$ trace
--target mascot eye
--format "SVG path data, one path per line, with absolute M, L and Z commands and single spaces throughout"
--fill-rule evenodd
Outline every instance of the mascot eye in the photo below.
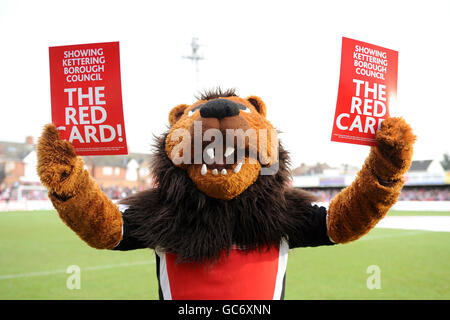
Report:
M 250 113 L 251 111 L 248 107 L 244 107 L 243 112 Z
M 200 109 L 202 105 L 199 105 L 195 107 L 189 111 L 188 110 L 187 116 L 190 117 L 198 110 Z

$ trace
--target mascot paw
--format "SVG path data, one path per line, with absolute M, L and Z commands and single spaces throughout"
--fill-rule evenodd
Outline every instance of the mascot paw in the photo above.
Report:
M 378 143 L 378 147 L 384 151 L 388 153 L 396 152 L 401 154 L 398 155 L 403 155 L 401 151 L 407 151 L 411 150 L 414 142 L 416 138 L 412 131 L 411 127 L 407 124 L 403 118 L 389 118 L 382 122 L 380 130 L 377 131 L 376 138 Z
M 77 186 L 76 182 L 84 167 L 83 160 L 79 157 L 77 157 L 74 149 L 71 143 L 60 139 L 58 131 L 55 125 L 51 124 L 47 124 L 44 128 L 42 136 L 39 139 L 37 147 L 37 171 L 43 185 L 50 189 L 49 191 L 63 197 L 71 197 L 75 192 Z
M 377 146 L 373 148 L 371 157 L 372 167 L 379 178 L 385 180 L 389 181 L 398 179 L 409 170 L 413 153 L 413 145 L 417 137 L 413 133 L 411 127 L 401 118 L 388 118 L 382 122 L 381 126 L 376 135 L 377 142 Z

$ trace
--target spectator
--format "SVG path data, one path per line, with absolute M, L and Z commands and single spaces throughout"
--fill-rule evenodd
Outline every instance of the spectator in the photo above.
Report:
M 408 187 L 403 189 L 399 197 L 398 201 L 450 201 L 450 187 L 444 186 L 446 187 Z M 307 188 L 306 190 L 312 193 L 318 197 L 320 202 L 329 202 L 335 196 L 339 193 L 341 189 L 335 188 L 332 189 L 328 188 L 318 189 L 320 188 Z
M 443 186 L 441 187 L 407 187 L 403 189 L 399 197 L 399 201 L 450 201 L 450 186 Z M 144 191 L 144 187 L 134 188 L 130 187 L 110 186 L 106 187 L 100 186 L 101 188 L 109 198 L 115 200 L 122 199 L 140 191 Z M 328 202 L 336 196 L 342 189 L 337 188 L 304 188 L 318 197 L 320 202 Z M 0 201 L 17 200 L 19 184 L 15 184 L 11 186 L 0 186 Z M 22 197 L 28 200 L 47 200 L 47 190 L 32 189 L 30 190 L 22 190 Z

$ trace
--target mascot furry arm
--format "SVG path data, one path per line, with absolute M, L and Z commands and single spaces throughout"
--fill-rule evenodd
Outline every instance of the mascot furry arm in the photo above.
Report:
M 383 122 L 380 129 L 376 135 L 378 146 L 372 147 L 368 157 L 354 182 L 347 188 L 343 190 L 331 201 L 328 212 L 328 234 L 335 243 L 344 243 L 355 240 L 370 231 L 386 214 L 392 205 L 396 202 L 404 183 L 403 175 L 409 170 L 413 153 L 413 144 L 416 138 L 413 134 L 409 125 L 402 118 L 389 118 Z
M 355 181 L 332 200 L 328 210 L 311 204 L 315 197 L 303 191 L 289 187 L 288 155 L 276 137 L 257 134 L 257 143 L 248 141 L 239 149 L 237 139 L 231 147 L 221 143 L 210 150 L 211 145 L 201 141 L 197 151 L 189 136 L 198 131 L 205 136 L 210 128 L 224 134 L 228 129 L 238 133 L 250 129 L 274 130 L 266 118 L 266 106 L 259 97 L 240 98 L 231 90 L 224 92 L 220 90 L 204 93 L 194 105 L 178 105 L 169 114 L 170 130 L 156 140 L 151 172 L 156 182 L 156 187 L 123 200 L 117 205 L 111 202 L 85 170 L 82 158 L 77 157 L 70 142 L 60 140 L 56 127 L 51 124 L 46 126 L 38 143 L 38 173 L 42 182 L 49 189 L 49 196 L 61 219 L 93 248 L 124 250 L 143 248 L 155 248 L 160 295 L 163 299 L 283 299 L 287 254 L 290 248 L 352 242 L 370 231 L 396 201 L 404 182 L 403 176 L 410 166 L 415 138 L 410 127 L 400 118 L 391 118 L 384 121 L 376 136 L 378 144 L 371 151 Z M 271 175 L 261 175 L 262 169 L 275 164 L 278 169 Z M 173 159 L 174 154 L 185 155 L 188 161 L 178 162 Z M 267 155 L 252 159 L 252 151 Z M 272 150 L 273 145 L 278 151 L 265 153 L 260 149 Z M 200 163 L 194 160 L 200 149 Z M 212 263 L 207 269 L 203 266 Z
M 37 151 L 38 159 L 37 170 L 42 183 L 49 189 L 49 197 L 60 216 L 62 220 L 88 244 L 94 248 L 103 249 L 111 249 L 120 241 L 122 234 L 122 223 L 121 214 L 117 206 L 107 197 L 85 169 L 83 159 L 75 154 L 73 146 L 67 141 L 60 140 L 58 131 L 53 124 L 45 125 L 44 131 L 38 142 Z

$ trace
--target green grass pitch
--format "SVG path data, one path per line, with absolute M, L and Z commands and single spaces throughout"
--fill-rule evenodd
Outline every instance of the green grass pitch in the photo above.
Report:
M 154 252 L 148 249 L 125 252 L 92 249 L 85 244 L 59 219 L 54 211 L 0 213 L 0 299 L 158 299 Z M 365 237 L 353 243 L 328 247 L 302 248 L 292 250 L 289 255 L 285 298 L 289 300 L 304 299 L 450 299 L 450 253 L 449 246 L 450 234 L 446 232 L 433 232 L 416 230 L 374 229 Z M 81 268 L 81 288 L 69 290 L 65 284 L 69 276 L 66 271 L 71 264 Z M 366 280 L 374 274 L 367 272 L 368 267 L 375 265 L 379 271 L 380 289 L 368 289 Z M 417 215 L 417 213 L 391 212 L 390 215 Z M 420 215 L 437 215 L 421 211 Z M 439 215 L 450 215 L 448 211 Z

